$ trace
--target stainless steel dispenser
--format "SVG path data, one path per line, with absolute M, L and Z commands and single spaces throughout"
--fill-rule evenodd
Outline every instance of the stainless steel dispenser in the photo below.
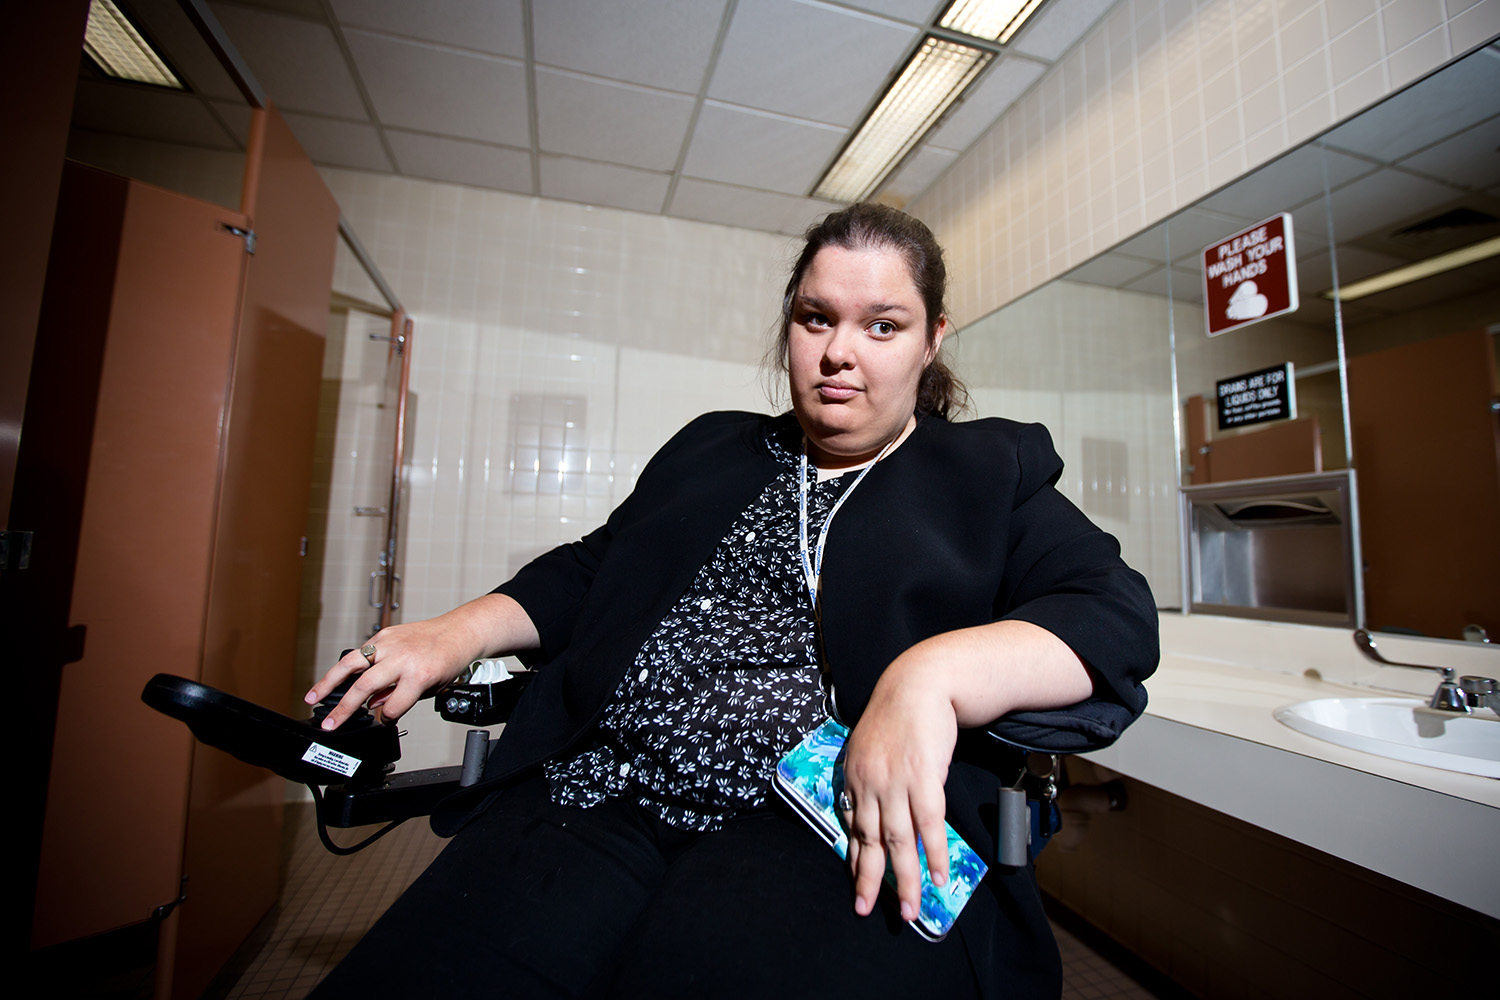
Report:
M 1353 627 L 1357 622 L 1350 478 L 1346 470 L 1182 487 L 1190 560 L 1190 611 L 1314 624 Z

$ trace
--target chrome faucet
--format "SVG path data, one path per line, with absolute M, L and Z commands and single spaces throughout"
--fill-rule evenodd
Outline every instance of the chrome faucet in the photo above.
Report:
M 1374 640 L 1365 629 L 1357 629 L 1354 634 L 1354 640 L 1357 647 L 1367 656 L 1383 665 L 1436 671 L 1442 674 L 1441 682 L 1429 701 L 1429 707 L 1436 710 L 1463 713 L 1470 713 L 1470 703 L 1467 693 L 1455 679 L 1455 672 L 1453 668 L 1395 662 L 1387 659 L 1377 650 Z M 1465 681 L 1490 679 L 1464 677 Z M 1494 682 L 1489 681 L 1493 689 Z
M 1459 685 L 1466 698 L 1469 708 L 1488 708 L 1500 715 L 1500 683 L 1493 678 L 1480 675 L 1465 675 L 1459 679 Z

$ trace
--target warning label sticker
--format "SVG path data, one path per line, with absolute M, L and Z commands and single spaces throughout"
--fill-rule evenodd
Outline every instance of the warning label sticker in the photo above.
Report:
M 362 762 L 359 759 L 314 742 L 302 756 L 302 760 L 341 774 L 346 777 L 352 777 Z

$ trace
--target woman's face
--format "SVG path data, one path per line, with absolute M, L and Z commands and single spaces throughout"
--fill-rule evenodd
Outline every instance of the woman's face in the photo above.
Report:
M 913 416 L 921 373 L 935 355 L 946 329 L 946 317 L 939 317 L 932 343 L 928 344 L 926 308 L 901 254 L 889 249 L 848 249 L 830 246 L 819 250 L 805 272 L 792 304 L 788 356 L 793 407 L 809 443 L 810 455 L 820 467 L 836 469 L 866 463 L 903 430 Z

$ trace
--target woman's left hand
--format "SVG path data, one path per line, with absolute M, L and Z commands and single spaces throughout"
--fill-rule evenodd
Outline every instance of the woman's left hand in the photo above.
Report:
M 944 787 L 960 727 L 978 727 L 1017 709 L 1047 709 L 1078 703 L 1092 694 L 1092 679 L 1080 658 L 1053 633 L 1023 620 L 1004 620 L 935 635 L 909 648 L 885 669 L 846 745 L 845 784 L 853 808 L 842 815 L 849 834 L 849 860 L 855 880 L 856 912 L 863 916 L 872 912 L 889 857 L 904 920 L 920 913 L 921 872 L 916 840 L 920 836 L 934 885 L 945 885 L 948 875 Z
M 948 862 L 944 786 L 957 739 L 958 718 L 944 685 L 930 674 L 939 666 L 924 662 L 916 646 L 890 665 L 882 676 L 846 744 L 844 774 L 852 809 L 842 815 L 849 834 L 848 861 L 855 880 L 855 911 L 863 917 L 873 911 L 888 860 L 894 873 L 902 919 L 913 920 L 920 912 L 921 872 L 917 838 L 926 854 L 932 883 L 941 887 L 948 879 Z

